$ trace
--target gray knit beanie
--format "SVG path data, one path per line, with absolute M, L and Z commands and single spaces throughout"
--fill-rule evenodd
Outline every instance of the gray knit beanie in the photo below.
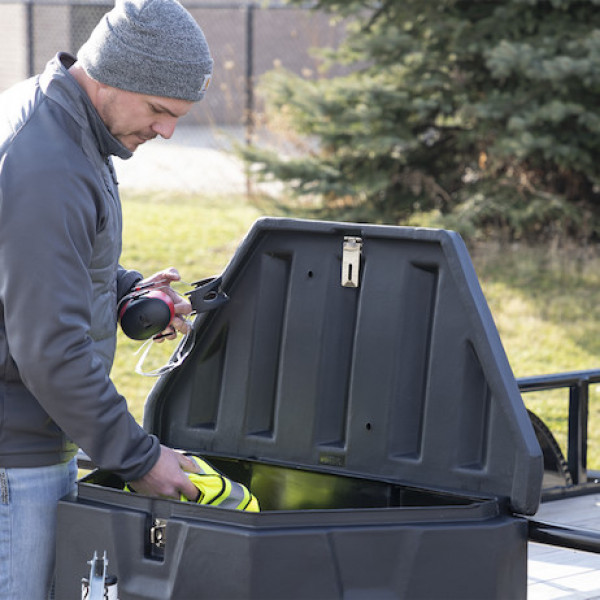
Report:
M 89 76 L 104 84 L 121 89 L 150 95 L 196 101 L 203 99 L 212 73 L 213 62 L 204 34 L 188 11 L 176 0 L 117 0 L 115 7 L 103 17 L 77 55 L 77 59 Z

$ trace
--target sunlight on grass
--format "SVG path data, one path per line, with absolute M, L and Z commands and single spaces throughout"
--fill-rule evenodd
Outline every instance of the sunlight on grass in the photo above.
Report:
M 514 372 L 517 377 L 551 373 L 549 372 L 576 370 L 580 368 L 594 368 L 595 356 L 583 348 L 575 337 L 569 334 L 569 324 L 561 319 L 554 319 L 544 316 L 537 303 L 523 291 L 500 282 L 491 282 L 482 286 Z
M 184 281 L 190 282 L 219 273 L 225 266 L 252 222 L 261 215 L 242 197 L 223 197 L 205 199 L 173 192 L 163 192 L 153 195 L 128 193 L 123 199 L 124 233 L 123 263 L 148 274 L 171 265 L 178 268 Z

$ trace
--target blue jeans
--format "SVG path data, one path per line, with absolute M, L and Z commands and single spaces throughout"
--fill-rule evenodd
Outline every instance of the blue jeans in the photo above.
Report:
M 63 497 L 76 489 L 77 466 L 75 459 L 70 462 L 47 467 L 25 468 L 0 468 L 0 597 L 4 600 L 48 600 L 54 574 L 57 502 Z

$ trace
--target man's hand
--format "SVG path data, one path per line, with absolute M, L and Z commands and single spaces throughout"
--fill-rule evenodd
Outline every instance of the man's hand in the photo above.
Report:
M 193 460 L 165 446 L 161 445 L 160 457 L 154 467 L 141 479 L 129 482 L 129 486 L 138 493 L 150 496 L 156 496 L 179 499 L 181 494 L 193 502 L 197 499 L 199 492 L 187 476 L 185 472 L 197 472 L 197 467 Z
M 170 268 L 160 271 L 143 280 L 138 283 L 139 286 L 149 286 L 149 289 L 157 289 L 165 293 L 170 297 L 174 304 L 175 316 L 167 328 L 155 337 L 156 341 L 161 342 L 165 339 L 175 339 L 178 330 L 181 334 L 185 334 L 189 331 L 190 325 L 184 315 L 189 315 L 192 311 L 191 303 L 170 287 L 171 282 L 176 281 L 180 281 L 181 278 L 179 273 L 175 268 L 171 267 Z

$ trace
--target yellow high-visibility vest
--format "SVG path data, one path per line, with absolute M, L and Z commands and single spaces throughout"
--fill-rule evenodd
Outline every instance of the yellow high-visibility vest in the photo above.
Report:
M 224 508 L 256 512 L 260 511 L 258 500 L 245 486 L 226 477 L 203 459 L 195 455 L 187 454 L 197 465 L 200 472 L 187 474 L 191 481 L 199 490 L 199 496 L 195 503 L 217 506 Z M 179 498 L 183 501 L 189 501 L 183 495 Z
M 188 453 L 184 453 L 197 464 L 198 473 L 187 473 L 190 480 L 199 490 L 198 497 L 194 500 L 188 500 L 184 495 L 180 495 L 180 501 L 216 506 L 226 509 L 259 512 L 260 508 L 257 498 L 249 491 L 247 487 L 226 477 L 201 457 Z M 134 489 L 125 484 L 124 491 L 136 493 Z

